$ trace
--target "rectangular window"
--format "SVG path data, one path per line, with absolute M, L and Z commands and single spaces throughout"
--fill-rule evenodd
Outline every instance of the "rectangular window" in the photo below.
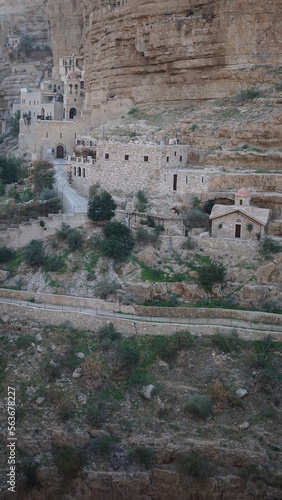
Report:
M 128 161 L 129 159 L 129 155 L 127 153 L 125 156 L 125 160 Z
M 108 160 L 109 158 L 109 153 L 105 153 L 105 159 Z
M 177 174 L 174 174 L 173 177 L 173 191 L 176 191 L 177 189 Z
M 188 184 L 188 176 L 186 176 L 186 184 Z
M 204 176 L 201 176 L 201 182 L 204 183 Z
M 182 162 L 182 155 L 180 155 L 179 161 Z
M 177 153 L 175 150 L 174 155 L 176 158 Z
M 167 156 L 166 159 L 167 162 L 169 162 L 169 156 Z
M 62 140 L 62 132 L 60 132 L 60 137 Z
M 144 162 L 148 162 L 149 161 L 149 157 L 148 156 L 144 156 Z
M 46 132 L 46 138 L 48 138 L 48 132 Z

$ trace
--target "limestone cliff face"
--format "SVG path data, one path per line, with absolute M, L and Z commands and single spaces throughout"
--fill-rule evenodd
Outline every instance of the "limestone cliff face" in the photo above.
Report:
M 103 101 L 111 92 L 122 98 L 129 97 L 134 99 L 135 103 L 164 101 L 168 102 L 196 99 L 216 98 L 229 95 L 244 87 L 273 82 L 280 63 L 282 43 L 279 36 L 281 7 L 279 0 L 275 0 L 267 4 L 262 0 L 177 0 L 160 1 L 156 0 L 123 0 L 116 2 L 95 1 L 90 2 L 85 0 L 83 4 L 83 48 L 86 61 L 86 78 L 92 102 Z

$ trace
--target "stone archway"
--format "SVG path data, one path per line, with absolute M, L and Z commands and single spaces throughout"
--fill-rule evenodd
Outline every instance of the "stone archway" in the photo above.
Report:
M 58 145 L 56 149 L 56 158 L 59 159 L 63 159 L 64 157 L 64 146 L 62 145 Z
M 71 108 L 69 113 L 69 117 L 70 119 L 74 119 L 76 116 L 76 108 Z

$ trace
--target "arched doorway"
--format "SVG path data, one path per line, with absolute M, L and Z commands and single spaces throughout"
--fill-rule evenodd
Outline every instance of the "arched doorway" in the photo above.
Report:
M 75 108 L 71 108 L 70 110 L 69 117 L 70 119 L 74 119 L 76 115 L 76 110 Z
M 56 149 L 56 158 L 59 159 L 63 159 L 64 157 L 64 147 L 62 145 L 58 145 Z

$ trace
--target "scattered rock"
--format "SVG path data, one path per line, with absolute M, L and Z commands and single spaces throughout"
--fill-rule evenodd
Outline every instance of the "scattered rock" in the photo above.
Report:
M 41 346 L 37 346 L 37 352 L 42 353 L 43 352 L 43 348 Z
M 8 277 L 10 273 L 9 271 L 4 270 L 0 270 L 0 282 L 2 282 L 6 281 L 6 280 Z
M 82 405 L 85 405 L 87 402 L 87 396 L 84 394 L 78 392 L 77 395 L 78 402 Z
M 85 357 L 84 353 L 80 352 L 79 351 L 76 355 L 76 357 L 78 357 L 80 359 L 84 359 Z
M 240 398 L 245 398 L 248 394 L 247 390 L 240 388 L 242 389 L 238 389 L 236 392 L 236 395 Z
M 2 318 L 2 320 L 5 324 L 6 323 L 9 321 L 9 316 L 8 315 L 4 315 Z
M 72 377 L 76 379 L 81 377 L 81 367 L 80 369 L 79 367 L 75 369 L 72 375 Z
M 244 430 L 248 429 L 250 424 L 246 421 L 240 425 L 239 428 L 240 430 Z
M 145 399 L 150 400 L 152 396 L 152 392 L 154 391 L 155 387 L 154 385 L 150 384 L 147 386 L 143 386 L 140 391 L 140 393 Z
M 45 401 L 45 397 L 40 397 L 36 399 L 36 403 L 39 405 L 43 403 Z
M 39 332 L 38 335 L 37 333 L 35 337 L 38 342 L 41 342 L 42 340 L 42 336 L 40 334 Z
M 161 360 L 160 359 L 159 364 L 160 367 L 169 368 L 168 362 L 167 364 L 165 361 Z
M 49 362 L 49 365 L 55 368 L 58 368 L 59 366 L 60 365 L 52 360 Z
M 111 437 L 111 434 L 101 429 L 89 429 L 89 433 L 91 437 L 95 438 L 100 437 Z

